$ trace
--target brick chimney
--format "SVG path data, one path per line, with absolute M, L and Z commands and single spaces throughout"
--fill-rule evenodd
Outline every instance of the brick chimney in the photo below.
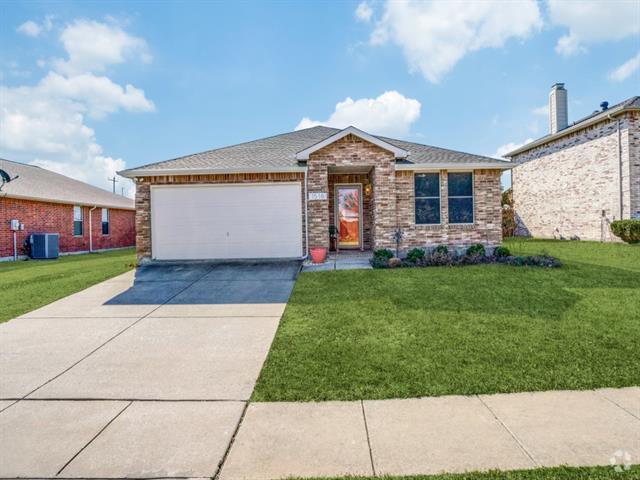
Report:
M 556 83 L 551 88 L 549 95 L 549 115 L 550 133 L 554 134 L 568 126 L 568 114 L 567 91 L 564 87 L 564 83 Z

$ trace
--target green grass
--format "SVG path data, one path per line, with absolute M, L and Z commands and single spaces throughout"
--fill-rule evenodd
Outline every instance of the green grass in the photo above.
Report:
M 630 386 L 640 384 L 640 246 L 578 242 L 520 240 L 506 242 L 514 254 L 548 253 L 562 259 L 564 266 L 558 269 L 489 265 L 412 269 L 343 271 L 304 273 L 299 277 L 252 397 L 256 401 L 299 401 L 401 398 L 425 396 Z
M 95 284 L 132 269 L 135 263 L 135 249 L 124 249 L 110 252 L 64 256 L 54 260 L 34 260 L 0 263 L 0 323 L 16 317 Z
M 634 466 L 629 470 L 617 472 L 611 467 L 566 467 L 511 471 L 506 472 L 500 471 L 494 471 L 482 473 L 427 475 L 396 477 L 385 476 L 379 477 L 341 477 L 334 479 L 322 479 L 326 480 L 415 480 L 628 480 L 640 478 L 640 470 L 639 466 Z

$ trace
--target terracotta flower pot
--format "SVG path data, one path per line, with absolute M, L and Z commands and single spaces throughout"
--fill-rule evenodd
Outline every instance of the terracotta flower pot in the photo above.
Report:
M 323 247 L 312 247 L 311 249 L 310 247 L 310 252 L 313 264 L 317 264 L 324 263 L 326 259 L 327 253 L 327 248 Z

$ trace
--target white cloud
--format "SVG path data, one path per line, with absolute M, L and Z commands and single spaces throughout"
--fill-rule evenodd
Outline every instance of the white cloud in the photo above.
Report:
M 68 55 L 68 60 L 55 60 L 55 67 L 58 72 L 68 74 L 75 74 L 83 72 L 100 72 L 105 70 L 107 66 L 122 63 L 128 60 L 137 59 L 148 63 L 151 59 L 145 39 L 130 35 L 116 24 L 109 24 L 86 20 L 76 20 L 65 28 L 62 32 L 60 39 L 63 44 Z
M 29 20 L 20 25 L 17 29 L 18 32 L 32 37 L 37 37 L 41 34 L 46 31 L 50 31 L 53 27 L 53 16 L 49 15 L 44 18 L 41 24 L 38 23 L 32 20 Z
M 585 0 L 577 1 L 555 0 L 548 0 L 549 15 L 552 25 L 568 27 L 569 32 L 558 40 L 556 50 L 560 55 L 568 56 L 586 51 L 587 45 L 603 42 L 620 40 L 626 37 L 640 33 L 640 11 L 637 0 Z
M 545 104 L 545 105 L 540 106 L 533 109 L 532 112 L 535 115 L 543 116 L 547 116 L 549 113 L 549 106 Z
M 467 54 L 484 48 L 501 47 L 510 37 L 523 39 L 543 25 L 537 0 L 515 0 L 507 2 L 495 0 L 469 2 L 453 0 L 449 1 L 387 0 L 383 18 L 376 26 L 370 37 L 370 43 L 374 45 L 393 43 L 401 48 L 408 62 L 411 71 L 419 71 L 427 80 L 436 83 L 460 61 Z
M 489 156 L 496 158 L 503 158 L 506 154 L 527 144 L 532 142 L 533 140 L 532 138 L 528 138 L 523 142 L 520 143 L 512 142 L 502 145 L 496 149 L 496 151 Z
M 29 20 L 20 25 L 17 29 L 18 32 L 33 37 L 38 37 L 42 32 L 42 28 L 35 21 Z
M 373 13 L 371 6 L 365 1 L 362 1 L 357 7 L 355 11 L 355 15 L 357 20 L 367 23 L 371 20 Z
M 616 81 L 620 82 L 625 80 L 640 69 L 640 52 L 618 67 L 609 74 L 609 80 Z
M 400 136 L 407 135 L 412 124 L 420 117 L 421 105 L 418 100 L 405 97 L 397 91 L 388 91 L 373 99 L 365 98 L 354 100 L 348 96 L 344 101 L 337 103 L 334 111 L 326 121 L 313 120 L 306 117 L 302 119 L 296 127 L 296 130 L 322 125 L 338 128 L 345 128 L 351 125 L 370 133 L 392 136 L 396 135 Z
M 153 102 L 146 97 L 143 90 L 128 84 L 123 86 L 113 82 L 107 75 L 96 75 L 91 69 L 103 70 L 107 65 L 133 59 L 124 52 L 123 42 L 108 56 L 98 40 L 98 53 L 92 57 L 78 53 L 80 49 L 62 33 L 61 40 L 69 56 L 68 60 L 60 60 L 54 65 L 66 67 L 58 71 L 49 71 L 34 86 L 0 87 L 0 152 L 9 158 L 17 156 L 23 160 L 106 189 L 107 179 L 127 166 L 123 159 L 105 155 L 94 130 L 86 122 L 87 117 L 98 119 L 121 110 L 132 112 L 147 112 L 155 110 Z M 96 31 L 107 32 L 114 26 L 83 20 L 74 22 L 68 29 L 81 24 L 96 26 Z M 120 187 L 125 186 L 127 194 L 132 195 L 134 191 L 133 183 L 121 178 Z M 130 36 L 116 27 L 124 36 Z

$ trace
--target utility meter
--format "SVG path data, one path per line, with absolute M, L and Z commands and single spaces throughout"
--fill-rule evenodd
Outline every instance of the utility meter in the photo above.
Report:
M 20 223 L 18 219 L 12 219 L 10 223 L 10 228 L 12 231 L 16 231 L 20 230 Z

